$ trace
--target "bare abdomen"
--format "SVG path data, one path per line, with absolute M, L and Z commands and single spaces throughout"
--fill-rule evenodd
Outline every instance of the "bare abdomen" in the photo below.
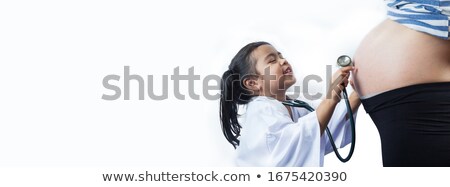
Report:
M 360 96 L 369 96 L 393 89 L 416 84 L 435 82 L 450 82 L 450 41 L 441 39 L 422 33 L 413 30 L 388 19 L 382 22 L 369 33 L 360 44 L 354 56 L 355 65 L 358 71 L 354 75 L 357 90 L 359 91 Z

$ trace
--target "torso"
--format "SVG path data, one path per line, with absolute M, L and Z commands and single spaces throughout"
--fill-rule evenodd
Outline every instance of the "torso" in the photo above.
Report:
M 423 83 L 436 82 L 450 82 L 450 41 L 441 39 L 410 29 L 391 20 L 387 19 L 381 23 L 365 36 L 354 56 L 354 60 L 357 71 L 354 75 L 356 88 L 359 92 L 360 96 L 371 96 L 386 91 L 406 86 Z

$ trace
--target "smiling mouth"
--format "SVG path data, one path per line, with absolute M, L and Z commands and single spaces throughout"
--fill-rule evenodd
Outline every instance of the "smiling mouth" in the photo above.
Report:
M 292 70 L 289 66 L 287 69 L 283 71 L 283 74 L 286 75 L 292 75 Z

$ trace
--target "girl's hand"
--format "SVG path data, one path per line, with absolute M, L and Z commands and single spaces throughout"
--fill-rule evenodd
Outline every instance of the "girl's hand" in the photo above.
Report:
M 331 99 L 331 101 L 335 104 L 339 103 L 341 99 L 341 94 L 343 89 L 348 85 L 349 81 L 350 71 L 351 71 L 355 68 L 352 66 L 347 66 L 349 67 L 344 67 L 335 72 L 333 76 L 331 85 L 328 89 L 326 99 Z

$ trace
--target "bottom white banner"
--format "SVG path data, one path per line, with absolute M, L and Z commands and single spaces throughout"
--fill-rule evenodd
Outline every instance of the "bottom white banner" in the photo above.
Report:
M 91 167 L 83 168 L 78 167 L 68 168 L 59 167 L 45 168 L 6 167 L 0 169 L 0 186 L 44 186 L 48 187 L 53 186 L 128 186 L 175 186 L 184 185 L 207 186 L 258 186 L 262 185 L 303 186 L 340 186 L 379 185 L 409 185 L 420 186 L 442 184 L 448 184 L 448 175 L 450 172 L 450 168 L 369 168 L 366 170 L 353 170 L 342 168 L 265 168 L 223 167 L 210 167 L 188 168 L 184 167 L 132 168 L 95 168 Z

